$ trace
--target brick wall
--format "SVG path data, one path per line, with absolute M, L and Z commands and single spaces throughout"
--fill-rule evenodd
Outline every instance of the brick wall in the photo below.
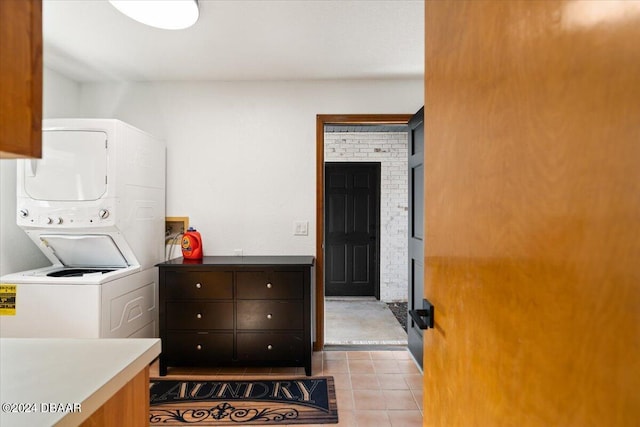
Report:
M 407 132 L 330 132 L 325 134 L 325 161 L 330 162 L 342 161 L 349 162 L 381 162 L 381 213 L 380 256 L 380 296 L 382 301 L 407 301 L 407 281 L 408 200 L 407 191 Z

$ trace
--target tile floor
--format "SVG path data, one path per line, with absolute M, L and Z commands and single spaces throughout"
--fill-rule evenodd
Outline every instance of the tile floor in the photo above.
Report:
M 335 385 L 339 419 L 339 424 L 321 424 L 325 426 L 370 427 L 417 427 L 422 426 L 423 395 L 422 390 L 422 375 L 408 351 L 403 350 L 337 350 L 317 352 L 313 353 L 313 376 L 333 376 Z M 232 376 L 236 378 L 247 377 L 258 378 L 262 376 L 279 376 L 304 375 L 304 368 L 169 368 L 168 375 L 162 378 L 213 379 Z M 151 365 L 151 378 L 158 378 L 157 362 Z M 300 424 L 291 427 L 304 427 Z

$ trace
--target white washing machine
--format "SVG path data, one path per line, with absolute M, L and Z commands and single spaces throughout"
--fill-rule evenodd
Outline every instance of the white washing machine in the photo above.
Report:
M 15 304 L 0 317 L 0 337 L 62 337 L 69 338 L 158 337 L 158 292 L 156 264 L 164 258 L 165 178 L 165 147 L 162 141 L 121 121 L 112 119 L 58 119 L 43 121 L 43 157 L 36 160 L 19 160 L 17 170 L 17 223 L 51 262 L 53 266 L 6 275 L 0 278 L 4 290 L 15 290 Z

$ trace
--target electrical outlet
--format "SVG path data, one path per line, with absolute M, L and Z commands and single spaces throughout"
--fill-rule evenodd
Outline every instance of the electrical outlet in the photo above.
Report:
M 295 221 L 294 224 L 294 235 L 301 236 L 307 236 L 308 234 L 308 221 Z

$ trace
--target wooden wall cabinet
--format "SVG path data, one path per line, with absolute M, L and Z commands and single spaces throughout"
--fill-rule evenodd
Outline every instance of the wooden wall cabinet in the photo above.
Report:
M 43 72 L 42 67 L 42 0 L 0 0 L 0 158 L 41 157 L 42 87 Z
M 248 257 L 206 257 L 197 261 L 178 259 L 159 264 L 160 336 L 162 340 L 162 353 L 160 357 L 160 375 L 166 375 L 168 366 L 304 366 L 307 375 L 311 375 L 311 268 L 315 260 L 310 256 L 252 256 Z

